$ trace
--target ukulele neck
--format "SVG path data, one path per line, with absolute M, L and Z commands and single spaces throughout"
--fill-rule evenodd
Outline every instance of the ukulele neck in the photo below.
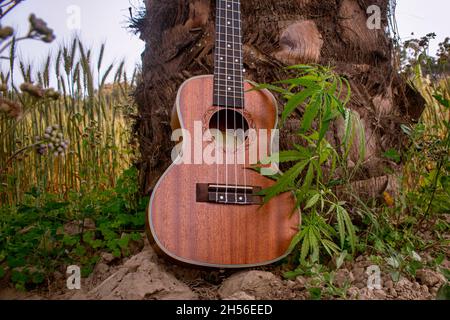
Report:
M 216 0 L 216 39 L 215 60 L 214 83 L 214 105 L 218 107 L 231 108 L 244 108 L 244 90 L 243 67 L 242 40 L 241 6 L 239 0 Z

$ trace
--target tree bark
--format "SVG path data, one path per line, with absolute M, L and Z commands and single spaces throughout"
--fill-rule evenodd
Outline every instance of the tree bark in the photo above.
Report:
M 386 167 L 393 167 L 381 155 L 390 148 L 400 150 L 406 141 L 399 125 L 414 123 L 423 111 L 424 101 L 415 91 L 408 87 L 395 70 L 393 45 L 388 33 L 389 0 L 241 0 L 243 23 L 244 59 L 246 78 L 263 84 L 288 77 L 282 66 L 303 63 L 316 63 L 334 66 L 336 71 L 348 79 L 352 89 L 352 96 L 349 107 L 358 114 L 364 127 L 366 138 L 366 152 L 363 167 L 355 180 L 367 180 L 386 175 Z M 139 138 L 142 158 L 139 164 L 142 190 L 147 193 L 151 191 L 160 176 L 170 163 L 170 157 L 173 144 L 170 140 L 170 116 L 178 88 L 183 81 L 193 76 L 213 73 L 215 5 L 214 0 L 146 0 L 146 16 L 141 20 L 141 36 L 147 45 L 143 57 L 143 77 L 136 93 L 139 109 L 139 117 L 135 128 Z M 281 148 L 287 148 L 299 142 L 296 133 L 299 120 L 293 117 L 281 132 Z M 367 26 L 367 7 L 376 4 L 382 9 L 381 29 L 370 30 Z M 336 123 L 330 130 L 334 144 L 338 145 L 340 140 L 339 129 L 340 124 Z M 350 154 L 349 163 L 357 161 L 359 150 L 356 144 Z

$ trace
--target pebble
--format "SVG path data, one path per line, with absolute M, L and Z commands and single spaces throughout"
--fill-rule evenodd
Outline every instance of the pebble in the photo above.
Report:
M 302 276 L 298 276 L 296 279 L 296 281 L 299 286 L 299 288 L 304 288 L 306 283 L 306 279 Z
M 101 257 L 104 262 L 108 264 L 115 260 L 115 257 L 110 253 L 105 252 L 101 254 Z
M 384 287 L 388 289 L 393 289 L 394 286 L 393 281 L 389 280 L 388 280 L 384 283 Z
M 351 287 L 347 290 L 347 296 L 351 299 L 356 299 L 358 297 L 359 293 L 359 289 L 357 287 L 353 286 Z
M 389 293 L 393 298 L 394 296 L 394 298 L 398 296 L 398 295 L 397 291 L 393 288 L 391 288 L 389 289 Z
M 106 274 L 109 270 L 109 266 L 103 263 L 99 263 L 96 267 L 96 271 L 100 274 Z
M 381 290 L 375 290 L 374 293 L 376 297 L 383 300 L 386 299 L 387 296 L 385 291 Z

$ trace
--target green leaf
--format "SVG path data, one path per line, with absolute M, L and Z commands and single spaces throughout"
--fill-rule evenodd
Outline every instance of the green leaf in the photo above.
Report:
M 341 244 L 341 248 L 343 248 L 345 243 L 346 236 L 348 236 L 352 252 L 354 252 L 356 247 L 356 234 L 354 226 L 348 213 L 341 205 L 336 205 L 336 209 L 337 215 L 339 235 Z
M 322 98 L 324 98 L 320 95 L 318 95 L 313 98 L 310 98 L 313 100 L 307 106 L 303 115 L 302 121 L 300 129 L 300 133 L 305 134 L 312 126 L 314 120 L 318 114 L 322 103 Z
M 285 89 L 284 88 L 269 84 L 261 84 L 259 85 L 258 85 L 247 91 L 250 91 L 248 92 L 255 91 L 263 90 L 267 89 L 284 95 L 285 96 L 290 97 L 288 96 L 294 95 L 291 92 Z
M 305 232 L 301 231 L 294 236 L 289 247 L 288 252 L 292 252 L 298 244 L 302 239 L 304 237 L 304 233 Z
M 44 282 L 45 278 L 45 274 L 41 272 L 34 272 L 31 277 L 31 281 L 35 284 L 40 284 Z
M 312 253 L 312 257 L 311 255 L 312 261 L 313 262 L 318 262 L 319 258 L 319 254 L 320 250 L 318 240 L 319 235 L 318 232 L 314 232 L 314 229 L 316 228 L 311 228 L 309 231 L 309 238 L 310 250 Z
M 302 172 L 310 160 L 305 160 L 298 163 L 281 176 L 276 183 L 271 187 L 263 190 L 258 194 L 266 196 L 264 200 L 266 203 L 274 197 L 280 194 L 289 190 L 295 180 Z
M 433 95 L 433 96 L 440 104 L 446 108 L 450 108 L 450 100 L 446 99 L 441 95 Z
M 444 300 L 446 301 L 450 300 L 450 285 L 447 283 L 446 283 L 442 285 L 437 294 L 436 300 Z
M 383 152 L 383 157 L 384 157 L 395 162 L 396 163 L 400 163 L 401 161 L 401 157 L 399 153 L 394 149 L 389 149 L 389 150 L 384 153 Z
M 445 277 L 448 280 L 446 281 L 450 281 L 450 269 L 441 268 L 441 272 Z
M 310 209 L 311 208 L 318 202 L 320 198 L 320 194 L 318 193 L 317 193 L 313 195 L 308 201 L 305 207 L 304 206 L 304 210 Z
M 24 258 L 22 257 L 16 257 L 10 256 L 8 257 L 7 258 L 7 262 L 9 267 L 12 268 L 22 267 L 25 266 L 26 262 Z
M 300 86 L 307 88 L 314 87 L 318 90 L 320 88 L 316 83 L 316 82 L 311 80 L 304 77 L 299 77 L 301 78 L 296 78 L 283 80 L 275 82 L 275 83 L 280 84 L 287 84 L 291 85 Z
M 336 260 L 336 269 L 340 269 L 341 265 L 342 266 L 347 255 L 348 254 L 346 250 L 344 250 L 344 251 L 340 253 L 340 254 Z
M 272 155 L 268 158 L 269 162 L 267 163 L 274 162 L 282 163 L 289 162 L 298 161 L 304 159 L 305 159 L 305 155 L 302 153 L 296 150 L 290 150 L 288 151 L 283 151 L 279 153 L 276 153 Z
M 342 207 L 338 206 L 336 207 L 337 213 L 338 231 L 339 236 L 340 240 L 340 244 L 341 248 L 343 248 L 345 243 L 346 234 L 345 233 L 345 223 L 344 218 L 342 212 Z
M 303 240 L 301 251 L 301 253 L 300 260 L 302 264 L 304 263 L 306 258 L 308 255 L 310 247 L 309 242 L 309 237 L 307 237 L 305 236 Z M 309 228 L 307 229 L 305 229 L 305 235 L 309 233 Z
M 315 288 L 309 288 L 308 290 L 310 295 L 310 299 L 313 300 L 321 300 L 322 296 L 322 289 L 317 287 L 313 287 Z
M 324 247 L 329 255 L 332 256 L 334 255 L 332 254 L 338 254 L 340 251 L 339 247 L 333 242 L 327 239 L 322 239 L 321 242 Z
M 441 184 L 444 190 L 450 190 L 450 176 L 446 175 L 448 176 L 442 176 L 440 179 Z
M 310 189 L 310 187 L 314 178 L 314 167 L 313 163 L 310 163 L 308 167 L 308 169 L 303 182 L 302 189 L 306 190 L 305 191 Z
M 11 274 L 11 279 L 13 283 L 25 284 L 27 283 L 29 279 L 28 275 L 24 272 L 16 271 L 18 270 L 13 270 Z
M 282 124 L 284 124 L 287 119 L 294 111 L 294 110 L 309 98 L 310 98 L 317 92 L 317 88 L 313 87 L 304 90 L 290 97 L 283 111 L 282 116 Z
M 286 272 L 282 275 L 287 279 L 294 279 L 298 277 L 298 276 L 303 274 L 303 271 L 299 269 L 296 270 L 287 272 Z
M 123 249 L 127 248 L 129 244 L 130 238 L 130 237 L 131 236 L 127 235 L 118 240 L 118 245 Z
M 295 69 L 307 71 L 311 71 L 315 69 L 315 67 L 310 65 L 298 64 L 299 65 L 294 65 L 286 67 L 286 70 L 293 70 Z

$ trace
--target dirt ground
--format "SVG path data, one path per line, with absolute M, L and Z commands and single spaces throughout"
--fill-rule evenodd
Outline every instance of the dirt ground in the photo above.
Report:
M 280 266 L 236 271 L 222 270 L 206 271 L 174 265 L 158 257 L 148 243 L 146 242 L 137 254 L 128 259 L 118 260 L 108 253 L 103 253 L 92 274 L 87 278 L 81 280 L 81 290 L 67 290 L 66 275 L 56 271 L 54 277 L 55 281 L 49 283 L 47 288 L 28 292 L 21 292 L 4 284 L 0 290 L 0 300 L 28 299 L 43 300 L 61 300 L 66 299 L 85 300 L 120 299 L 143 300 L 192 299 L 209 300 L 213 299 L 236 300 L 260 300 L 264 299 L 289 300 L 304 300 L 312 298 L 311 288 L 320 288 L 322 299 L 345 299 L 376 300 L 430 300 L 435 298 L 439 289 L 446 280 L 438 271 L 425 269 L 417 270 L 416 279 L 402 277 L 396 282 L 392 281 L 390 274 L 381 268 L 379 287 L 368 289 L 369 275 L 367 269 L 375 264 L 363 256 L 358 257 L 352 262 L 345 262 L 343 266 L 333 274 L 332 288 L 318 275 L 309 277 L 299 276 L 295 279 L 287 280 L 282 277 L 282 270 Z

